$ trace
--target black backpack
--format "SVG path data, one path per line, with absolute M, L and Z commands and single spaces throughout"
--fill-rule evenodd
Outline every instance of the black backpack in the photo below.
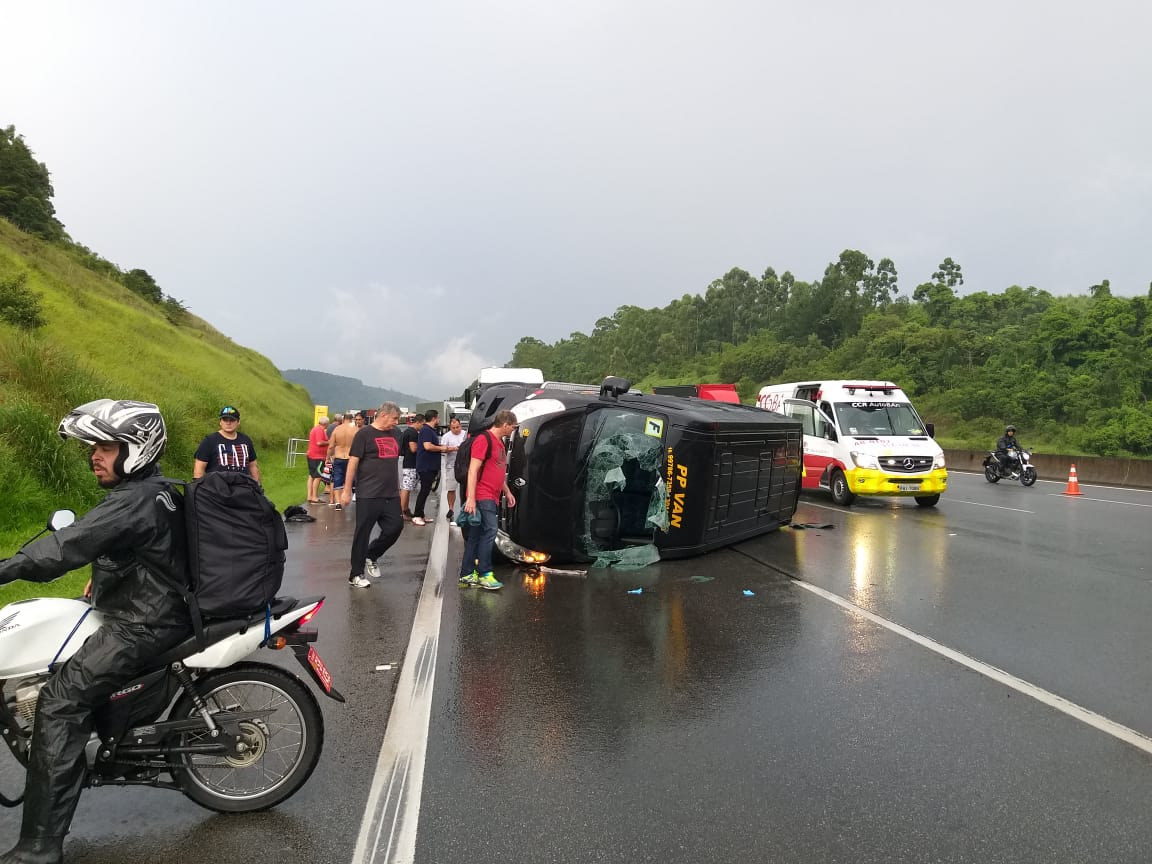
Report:
M 288 543 L 283 522 L 271 501 L 266 498 L 259 483 L 246 473 L 217 470 L 187 484 L 185 498 L 190 591 L 187 596 L 198 635 L 204 618 L 241 617 L 264 612 L 281 587 Z
M 482 436 L 487 437 L 489 445 L 488 451 L 484 458 L 484 462 L 492 456 L 494 446 L 498 446 L 489 432 L 484 431 L 466 439 L 460 446 L 456 454 L 456 459 L 454 465 L 454 474 L 456 481 L 462 486 L 462 491 L 466 493 L 466 487 L 471 458 L 471 450 L 474 443 Z

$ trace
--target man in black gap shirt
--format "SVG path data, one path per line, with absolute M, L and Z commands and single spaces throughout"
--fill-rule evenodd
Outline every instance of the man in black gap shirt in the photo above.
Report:
M 229 404 L 220 410 L 219 432 L 211 433 L 203 439 L 198 447 L 194 458 L 193 479 L 199 479 L 206 473 L 217 471 L 230 471 L 248 474 L 259 484 L 260 478 L 255 447 L 250 437 L 238 431 L 241 412 Z
M 398 539 L 403 529 L 399 492 L 399 464 L 401 433 L 396 427 L 400 416 L 399 406 L 392 402 L 384 402 L 372 422 L 357 431 L 351 446 L 341 503 L 345 509 L 351 505 L 352 487 L 356 484 L 356 526 L 351 550 L 349 586 L 363 588 L 372 584 L 363 574 L 379 579 L 380 573 L 377 561 Z M 379 537 L 369 543 L 374 525 L 381 527 Z

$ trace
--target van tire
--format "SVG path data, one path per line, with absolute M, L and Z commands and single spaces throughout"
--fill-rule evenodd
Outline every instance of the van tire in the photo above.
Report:
M 830 489 L 833 501 L 840 506 L 851 506 L 857 496 L 850 491 L 846 476 L 843 471 L 837 468 L 832 472 L 830 480 Z
M 940 494 L 933 494 L 935 495 L 919 496 L 915 497 L 916 504 L 921 507 L 935 507 L 940 498 Z

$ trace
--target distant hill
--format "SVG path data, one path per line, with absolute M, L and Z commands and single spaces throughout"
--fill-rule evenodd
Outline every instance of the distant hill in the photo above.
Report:
M 281 374 L 286 380 L 303 386 L 309 393 L 314 404 L 328 406 L 331 413 L 343 412 L 349 409 L 374 408 L 386 401 L 392 401 L 405 408 L 409 408 L 420 402 L 429 401 L 422 397 L 383 388 L 366 385 L 358 379 L 305 369 L 282 370 Z

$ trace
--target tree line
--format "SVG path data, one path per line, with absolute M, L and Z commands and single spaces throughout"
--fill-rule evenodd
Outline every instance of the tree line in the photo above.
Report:
M 929 279 L 902 295 L 894 262 L 886 257 L 877 262 L 859 250 L 844 250 L 819 279 L 807 282 L 769 267 L 759 278 L 737 267 L 711 283 L 702 295 L 685 295 L 662 308 L 619 307 L 612 316 L 598 319 L 591 333 L 576 332 L 551 344 L 526 336 L 516 344 L 510 365 L 542 368 L 548 380 L 596 382 L 608 374 L 627 376 L 646 390 L 659 383 L 735 382 L 744 402 L 753 401 L 759 388 L 768 383 L 823 378 L 870 378 L 892 380 L 911 394 L 925 419 L 935 421 L 940 439 L 951 446 L 987 447 L 1008 422 L 1020 427 L 1022 440 L 1056 452 L 1152 457 L 1152 294 L 1129 298 L 1113 296 L 1106 278 L 1080 295 L 1058 297 L 1034 287 L 1012 286 L 999 293 L 984 291 L 961 294 L 964 278 L 960 263 L 946 257 Z
M 187 318 L 186 306 L 176 298 L 165 294 L 152 276 L 141 267 L 125 270 L 71 239 L 57 217 L 52 199 L 55 195 L 47 166 L 38 160 L 13 125 L 0 129 L 0 215 L 21 230 L 50 242 L 63 250 L 82 266 L 113 279 L 147 300 L 160 306 L 171 322 L 180 323 Z M 25 330 L 35 329 L 44 323 L 38 295 L 26 287 L 27 274 L 19 273 L 0 279 L 0 318 Z

